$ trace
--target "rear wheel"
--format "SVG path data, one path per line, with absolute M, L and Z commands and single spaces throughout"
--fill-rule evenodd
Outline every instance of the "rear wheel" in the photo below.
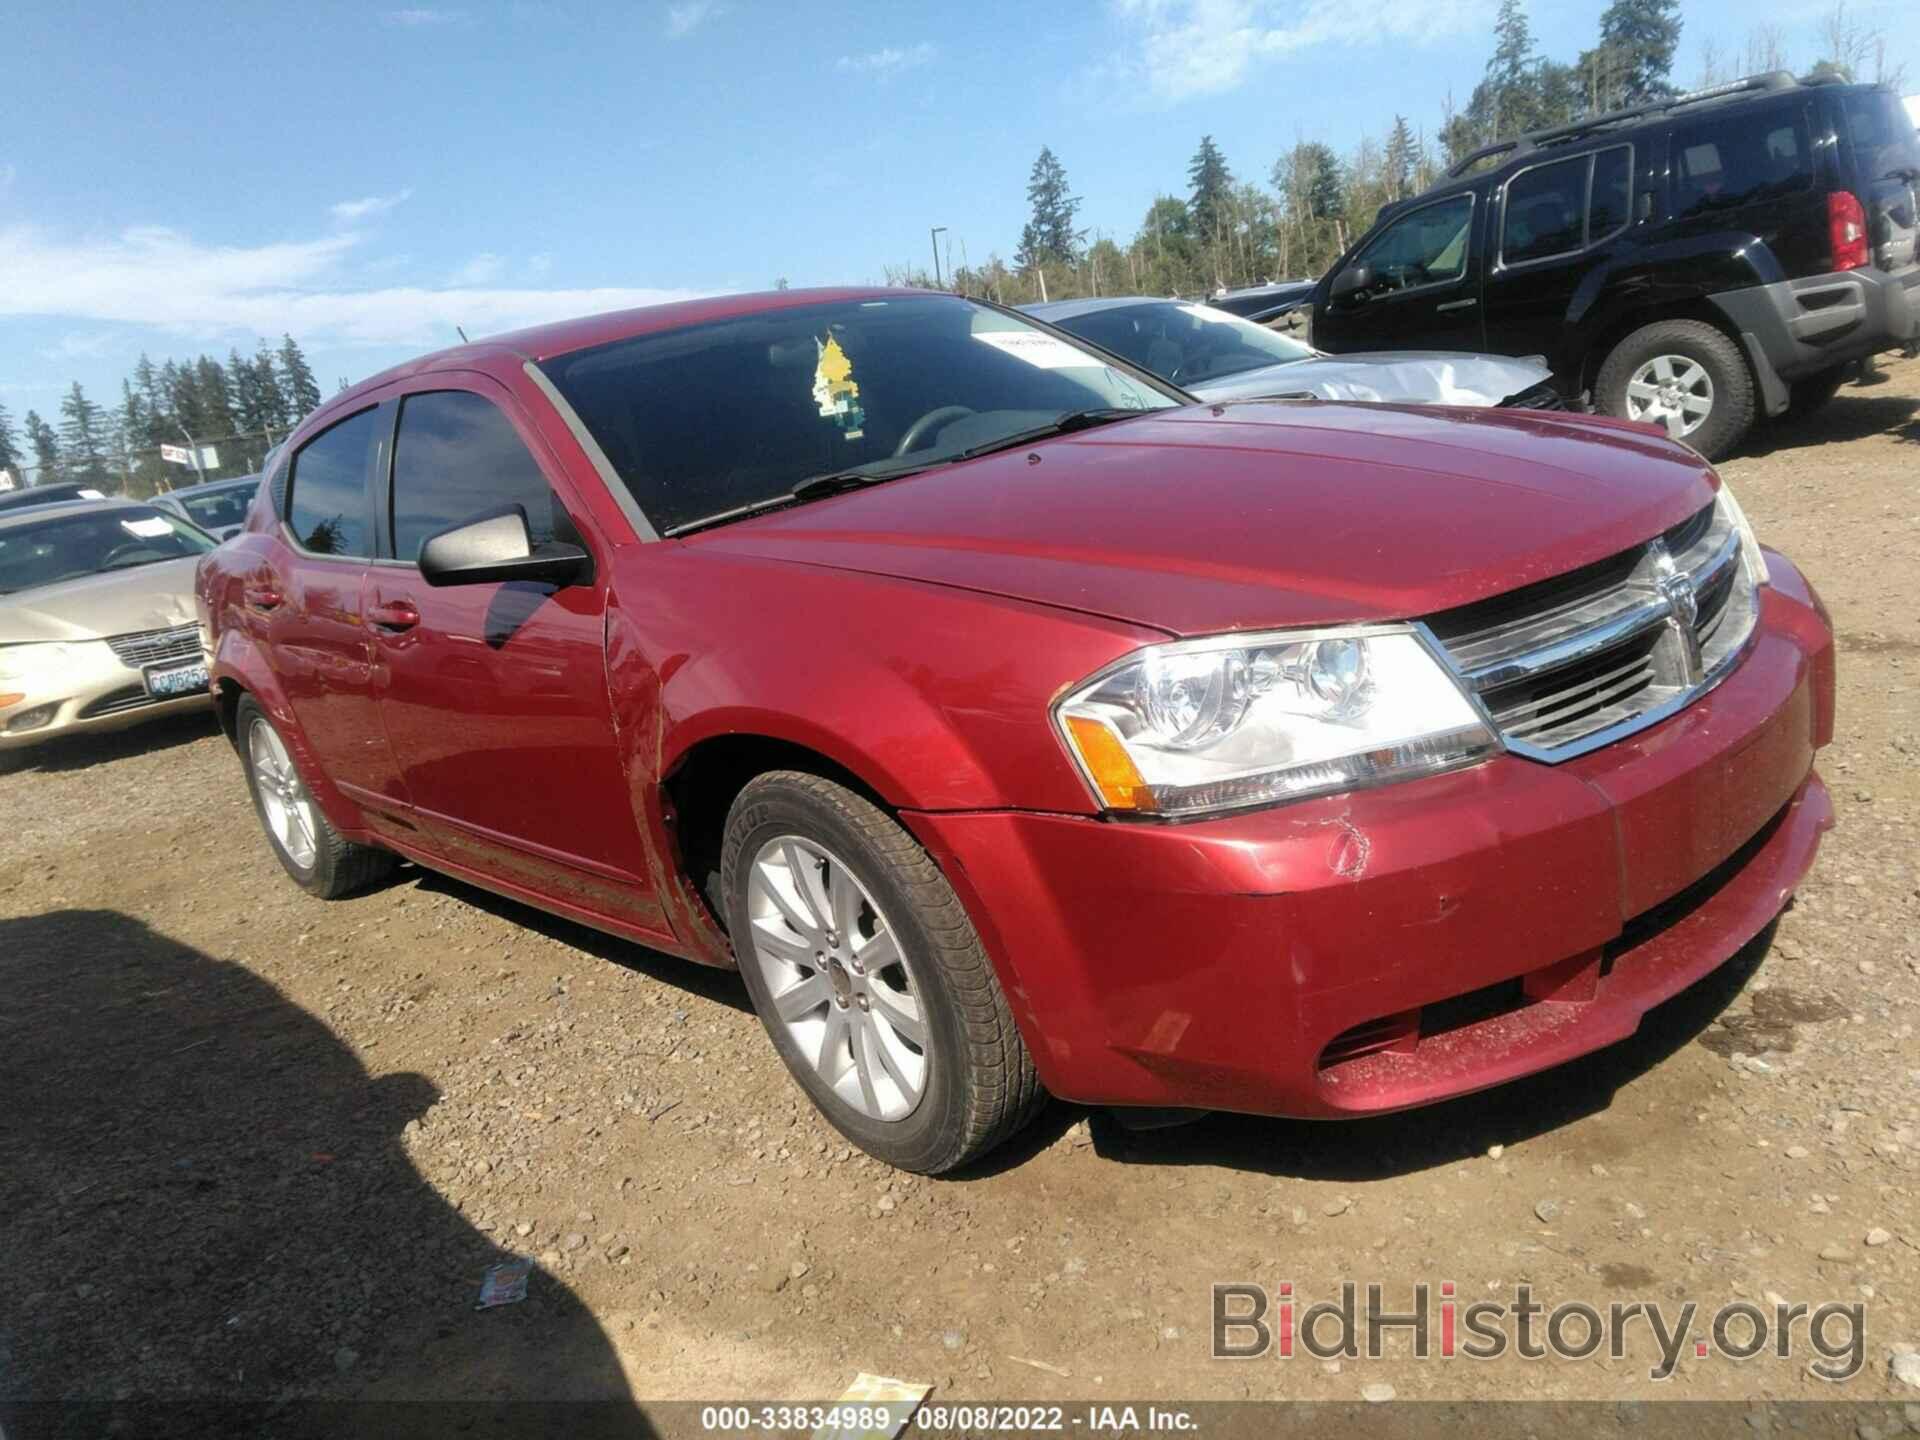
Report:
M 754 1006 L 793 1078 L 836 1129 L 869 1153 L 899 1168 L 924 1173 L 943 1172 L 985 1153 L 1020 1129 L 1045 1101 L 1034 1068 L 974 928 L 937 865 L 892 818 L 844 786 L 801 772 L 773 772 L 748 783 L 729 813 L 721 869 L 733 947 Z
M 322 899 L 336 899 L 389 874 L 396 860 L 390 852 L 345 841 L 329 823 L 301 777 L 284 740 L 256 701 L 243 696 L 236 710 L 236 737 L 256 810 L 276 858 L 299 886 Z
M 1641 327 L 1617 344 L 1601 366 L 1594 390 L 1603 413 L 1659 425 L 1673 438 L 1683 440 L 1711 461 L 1727 454 L 1747 433 L 1755 418 L 1754 384 L 1747 363 L 1731 340 L 1707 323 L 1673 319 Z

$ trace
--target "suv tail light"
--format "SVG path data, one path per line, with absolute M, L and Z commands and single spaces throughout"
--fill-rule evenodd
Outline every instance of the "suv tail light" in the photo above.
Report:
M 1860 202 L 1851 191 L 1830 192 L 1827 197 L 1827 211 L 1834 270 L 1846 270 L 1867 266 L 1869 259 L 1866 218 Z

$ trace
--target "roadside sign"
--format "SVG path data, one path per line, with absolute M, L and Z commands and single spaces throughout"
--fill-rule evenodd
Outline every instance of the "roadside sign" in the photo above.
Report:
M 16 481 L 10 469 L 0 468 L 0 491 L 13 491 L 16 487 Z
M 200 452 L 202 467 L 207 470 L 212 470 L 218 467 L 219 461 L 216 447 L 210 445 L 201 447 Z
M 195 464 L 191 450 L 187 447 L 163 444 L 159 446 L 163 462 L 191 467 Z

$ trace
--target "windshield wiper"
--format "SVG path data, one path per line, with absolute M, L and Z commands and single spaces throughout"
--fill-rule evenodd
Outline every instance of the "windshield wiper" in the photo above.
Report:
M 920 460 L 902 464 L 889 460 L 816 475 L 802 480 L 786 491 L 703 517 L 673 525 L 661 531 L 664 537 L 671 538 L 775 509 L 808 502 L 903 476 L 929 467 L 932 462 Z
M 966 460 L 1021 446 L 1035 441 L 1090 428 L 1147 413 L 1142 410 L 1119 407 L 1100 407 L 1062 413 L 1049 422 L 972 446 L 946 457 L 950 461 Z

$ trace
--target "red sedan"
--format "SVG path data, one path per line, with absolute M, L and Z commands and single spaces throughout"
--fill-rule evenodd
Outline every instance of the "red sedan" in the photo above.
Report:
M 398 855 L 692 961 L 739 968 L 780 1057 L 836 1127 L 880 1158 L 927 1173 L 958 1165 L 1009 1136 L 1048 1092 L 1082 1102 L 1337 1117 L 1422 1104 L 1527 1074 L 1631 1035 L 1645 1011 L 1715 968 L 1767 925 L 1807 870 L 1832 813 L 1812 757 L 1833 736 L 1833 639 L 1820 601 L 1790 562 L 1757 544 L 1732 495 L 1694 451 L 1624 421 L 1294 401 L 1205 404 L 1021 315 L 950 295 L 867 289 L 738 297 L 629 312 L 529 331 L 426 357 L 338 395 L 305 421 L 276 460 L 242 534 L 203 560 L 197 587 L 217 697 L 275 853 L 299 885 L 330 898 L 377 879 Z

